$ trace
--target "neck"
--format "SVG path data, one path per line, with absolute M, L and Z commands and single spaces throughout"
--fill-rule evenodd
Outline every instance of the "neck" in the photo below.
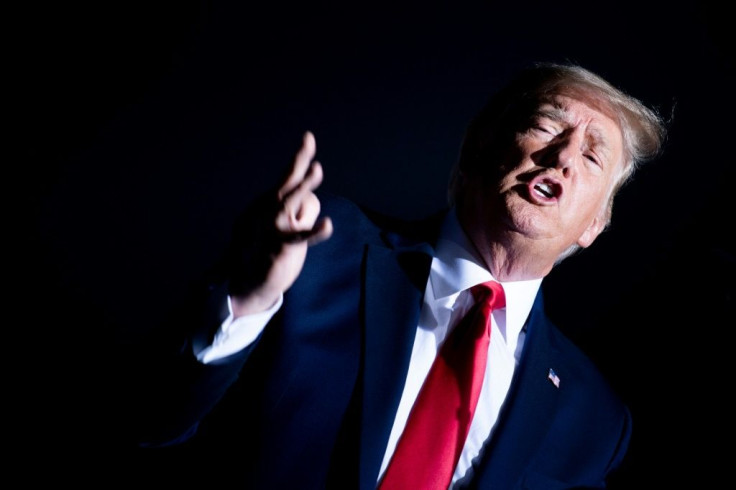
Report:
M 486 227 L 470 226 L 471 221 L 459 214 L 458 218 L 461 226 L 475 248 L 477 253 L 493 276 L 500 281 L 505 282 L 539 279 L 549 274 L 556 262 L 558 254 L 554 253 L 556 249 L 542 240 L 532 239 L 523 235 L 519 232 L 508 230 L 501 225 L 496 227 Z

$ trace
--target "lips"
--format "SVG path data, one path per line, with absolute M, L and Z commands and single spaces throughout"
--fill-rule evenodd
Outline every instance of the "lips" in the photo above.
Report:
M 556 202 L 562 194 L 563 188 L 561 184 L 556 180 L 548 176 L 538 176 L 528 183 L 528 189 L 530 197 L 535 201 L 544 204 Z

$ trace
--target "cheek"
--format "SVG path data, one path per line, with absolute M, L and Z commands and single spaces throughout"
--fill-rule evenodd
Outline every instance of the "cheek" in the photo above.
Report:
M 517 137 L 509 147 L 506 152 L 507 162 L 515 166 L 520 165 L 522 161 L 530 160 L 534 154 L 540 150 L 544 146 L 538 142 L 530 140 L 529 138 Z
M 573 207 L 574 212 L 586 221 L 586 223 L 590 221 L 600 214 L 607 201 L 607 190 L 601 186 L 599 182 L 586 182 L 580 188 L 587 189 L 587 191 L 580 193 L 577 205 Z
M 514 179 L 527 170 L 536 167 L 536 165 L 532 158 L 533 151 L 529 149 L 521 147 L 512 147 L 504 153 L 499 166 L 499 180 L 514 178 Z

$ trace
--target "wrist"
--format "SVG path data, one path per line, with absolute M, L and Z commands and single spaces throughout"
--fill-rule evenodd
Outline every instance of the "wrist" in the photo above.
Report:
M 235 295 L 231 296 L 231 309 L 234 317 L 237 318 L 241 316 L 249 315 L 263 312 L 273 307 L 279 300 L 281 296 L 281 291 L 260 291 L 254 292 L 247 295 Z

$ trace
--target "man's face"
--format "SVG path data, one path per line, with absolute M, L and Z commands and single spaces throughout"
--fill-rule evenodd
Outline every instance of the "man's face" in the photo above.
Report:
M 606 225 L 608 202 L 615 178 L 622 171 L 624 154 L 622 132 L 616 120 L 593 104 L 582 99 L 559 95 L 539 104 L 517 129 L 513 136 L 509 150 L 501 153 L 501 166 L 498 175 L 470 180 L 467 187 L 469 212 L 467 221 L 471 234 L 482 240 L 491 236 L 496 232 L 482 230 L 497 227 L 501 219 L 504 239 L 514 236 L 531 240 L 541 245 L 552 254 L 558 254 L 575 244 L 584 247 L 589 246 Z

